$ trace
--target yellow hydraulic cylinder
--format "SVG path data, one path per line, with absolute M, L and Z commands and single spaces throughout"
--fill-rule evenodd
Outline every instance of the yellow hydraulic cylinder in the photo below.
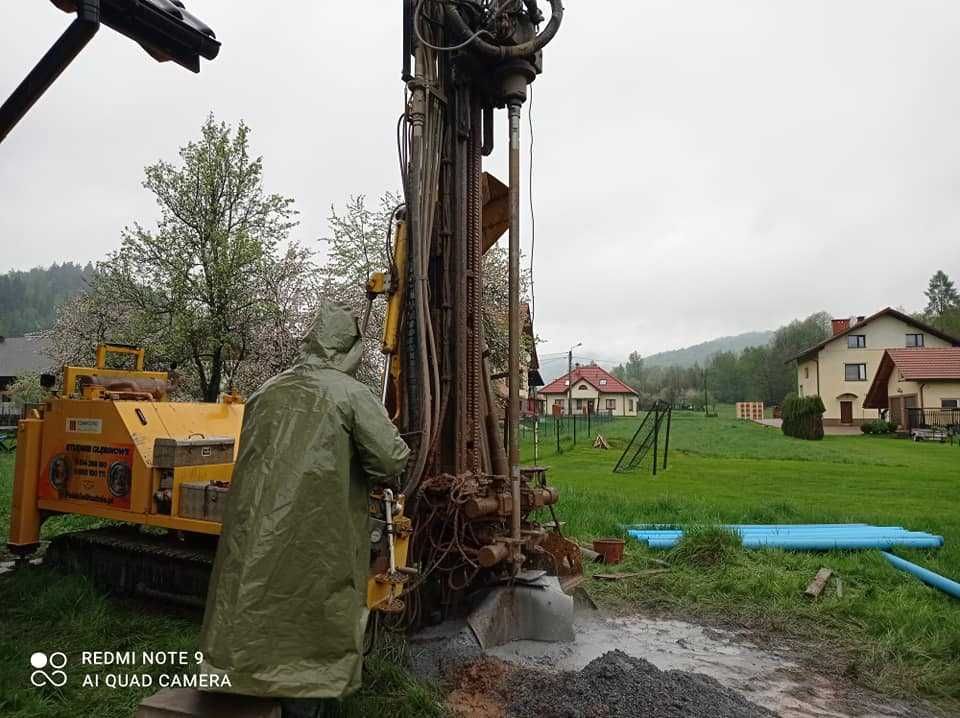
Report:
M 388 355 L 396 354 L 398 347 L 401 316 L 405 296 L 407 265 L 407 246 L 406 223 L 398 220 L 396 231 L 392 269 L 392 285 L 387 304 L 386 318 L 384 324 L 382 352 Z
M 43 420 L 38 418 L 27 418 L 19 421 L 18 427 L 15 471 L 11 511 L 11 520 L 8 547 L 14 553 L 31 551 L 38 546 L 41 520 L 37 505 L 37 488 L 40 470 Z

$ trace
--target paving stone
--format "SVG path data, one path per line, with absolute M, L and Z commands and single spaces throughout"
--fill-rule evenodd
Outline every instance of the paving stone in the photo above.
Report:
M 155 694 L 144 699 L 137 708 L 134 718 L 280 718 L 281 714 L 280 703 L 274 700 L 220 693 L 210 693 L 188 688 L 164 689 Z

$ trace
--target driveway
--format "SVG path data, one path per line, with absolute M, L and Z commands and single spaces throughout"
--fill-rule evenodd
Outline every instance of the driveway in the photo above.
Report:
M 824 427 L 824 435 L 837 436 L 858 436 L 863 434 L 859 426 L 840 426 L 833 425 Z M 778 429 L 782 429 L 782 419 L 765 419 L 761 420 L 755 420 L 755 423 Z

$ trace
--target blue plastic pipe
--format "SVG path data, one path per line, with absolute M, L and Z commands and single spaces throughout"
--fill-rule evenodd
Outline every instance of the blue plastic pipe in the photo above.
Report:
M 909 532 L 904 528 L 897 526 L 869 526 L 851 527 L 847 529 L 837 528 L 823 528 L 811 527 L 768 529 L 744 529 L 733 526 L 726 526 L 725 529 L 742 535 L 809 535 L 813 534 L 850 535 L 857 535 L 877 533 L 896 533 Z M 651 530 L 629 529 L 628 534 L 635 537 L 683 535 L 683 529 L 667 529 Z
M 789 550 L 843 550 L 888 549 L 895 547 L 914 548 L 940 548 L 943 544 L 943 538 L 939 536 L 915 537 L 891 536 L 878 536 L 855 537 L 835 536 L 782 537 L 774 536 L 744 537 L 742 541 L 743 548 L 779 548 Z M 661 539 L 651 538 L 647 545 L 652 549 L 666 549 L 674 547 L 679 541 L 679 537 L 669 537 Z
M 834 524 L 824 523 L 826 524 L 755 524 L 733 525 L 725 525 L 729 528 L 734 528 L 752 530 L 756 529 L 809 528 L 821 528 L 830 529 L 852 527 L 868 527 L 868 524 L 858 523 Z M 635 524 L 623 526 L 624 529 L 645 531 L 656 530 L 681 530 L 676 528 L 676 524 Z
M 940 590 L 955 598 L 960 599 L 960 583 L 952 580 L 899 557 L 886 551 L 882 551 L 884 557 L 894 566 L 899 569 L 912 574 L 924 583 Z

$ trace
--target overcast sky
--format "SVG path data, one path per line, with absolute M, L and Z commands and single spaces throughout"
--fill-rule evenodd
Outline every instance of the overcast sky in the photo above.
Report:
M 960 276 L 960 3 L 928 0 L 567 0 L 563 28 L 545 54 L 545 73 L 534 83 L 534 164 L 536 328 L 547 355 L 582 340 L 581 355 L 618 358 L 635 348 L 645 354 L 749 330 L 769 328 L 822 309 L 839 316 L 871 313 L 887 305 L 921 308 L 926 280 L 938 268 Z M 123 225 L 157 216 L 152 197 L 141 187 L 143 166 L 162 158 L 175 160 L 178 147 L 196 136 L 206 114 L 251 125 L 253 150 L 264 156 L 266 188 L 295 198 L 303 219 L 293 238 L 314 245 L 325 233 L 328 208 L 359 192 L 373 197 L 398 186 L 394 128 L 401 106 L 399 1 L 287 0 L 283 3 L 188 0 L 187 7 L 214 28 L 224 47 L 196 76 L 175 65 L 156 63 L 130 41 L 104 28 L 0 147 L 0 272 L 67 260 L 96 260 L 117 246 Z M 0 35 L 0 94 L 7 96 L 71 19 L 41 0 L 5 0 Z M 497 152 L 485 168 L 505 178 L 505 157 Z M 524 247 L 529 251 L 529 216 L 524 213 Z M 499 115 L 498 142 L 506 130 Z

